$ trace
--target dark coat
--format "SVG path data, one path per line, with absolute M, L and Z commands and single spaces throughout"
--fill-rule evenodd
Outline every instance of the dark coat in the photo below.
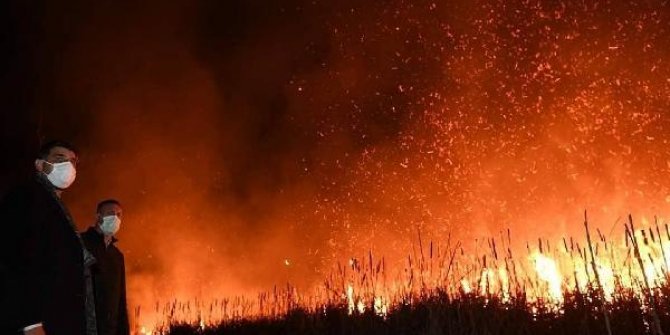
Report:
M 104 236 L 94 228 L 90 228 L 82 234 L 82 238 L 86 247 L 93 255 L 97 261 L 92 268 L 93 280 L 95 292 L 95 298 L 98 334 L 101 335 L 130 335 L 130 330 L 127 311 L 124 257 L 120 250 L 114 245 L 116 238 L 107 246 L 104 241 Z
M 44 180 L 36 178 L 13 190 L 0 203 L 0 221 L 3 233 L 0 238 L 0 266 L 3 270 L 3 286 L 0 293 L 0 314 L 1 331 L 15 330 L 41 322 L 48 335 L 84 335 L 86 323 L 85 308 L 85 286 L 83 274 L 84 264 L 81 244 L 67 213 Z

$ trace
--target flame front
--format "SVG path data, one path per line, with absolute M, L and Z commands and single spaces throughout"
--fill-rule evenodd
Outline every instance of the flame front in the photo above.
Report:
M 665 239 L 657 233 L 651 238 L 652 227 L 637 229 L 630 243 L 613 244 L 603 239 L 595 243 L 593 256 L 576 242 L 570 246 L 566 243 L 559 247 L 551 249 L 544 247 L 528 252 L 526 259 L 517 259 L 508 254 L 502 260 L 498 259 L 477 272 L 472 271 L 477 265 L 464 253 L 443 271 L 427 271 L 436 264 L 447 264 L 444 259 L 434 257 L 421 261 L 409 257 L 409 265 L 393 275 L 384 271 L 370 258 L 368 266 L 353 258 L 348 259 L 348 271 L 340 271 L 339 276 L 331 276 L 324 286 L 318 286 L 303 294 L 298 294 L 297 289 L 290 286 L 283 290 L 276 290 L 271 294 L 260 294 L 256 300 L 240 297 L 233 299 L 221 299 L 207 304 L 201 301 L 182 303 L 172 302 L 163 307 L 165 319 L 150 329 L 142 326 L 138 334 L 150 334 L 161 333 L 170 323 L 175 321 L 193 323 L 203 330 L 209 325 L 241 318 L 278 317 L 298 307 L 317 313 L 328 313 L 329 306 L 345 305 L 348 315 L 358 315 L 370 312 L 380 317 L 385 317 L 399 306 L 411 304 L 434 294 L 446 294 L 455 300 L 465 295 L 485 298 L 487 302 L 494 299 L 503 304 L 511 304 L 522 299 L 534 314 L 542 310 L 558 312 L 562 310 L 566 295 L 579 293 L 585 295 L 601 293 L 605 302 L 612 303 L 624 296 L 638 299 L 645 310 L 649 308 L 648 295 L 663 288 L 667 281 L 667 254 L 670 237 L 670 230 L 666 227 L 667 235 Z M 396 278 L 388 282 L 378 281 L 382 277 Z M 337 282 L 346 283 L 340 292 L 337 288 Z M 635 249 L 639 254 L 639 265 L 635 261 Z M 492 250 L 488 257 L 501 257 Z M 454 253 L 448 253 L 440 257 L 449 257 Z
M 534 263 L 534 266 L 541 283 L 545 283 L 547 287 L 545 294 L 539 293 L 537 297 L 549 298 L 553 303 L 558 304 L 563 303 L 563 292 L 562 288 L 563 278 L 557 266 L 556 261 L 536 251 L 531 257 Z

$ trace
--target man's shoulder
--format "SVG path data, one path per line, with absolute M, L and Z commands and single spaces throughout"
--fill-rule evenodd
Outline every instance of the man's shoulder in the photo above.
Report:
M 94 237 L 91 233 L 91 230 L 89 229 L 80 233 L 81 239 L 84 243 L 84 244 L 90 252 L 91 251 L 90 249 L 94 242 Z
M 36 191 L 39 184 L 36 178 L 26 178 L 28 179 L 23 179 L 13 184 L 7 191 L 3 197 L 8 197 L 15 196 L 32 192 Z
M 89 250 L 95 254 L 99 252 L 104 249 L 104 239 L 97 230 L 93 227 L 89 227 L 89 228 L 80 234 L 81 238 L 85 245 Z
M 109 245 L 109 249 L 116 259 L 118 263 L 123 264 L 125 263 L 124 256 L 123 252 L 114 244 Z
M 23 180 L 16 184 L 3 195 L 0 201 L 4 206 L 24 206 L 31 202 L 44 199 L 43 195 L 47 194 L 46 190 L 39 183 L 35 178 Z
M 81 235 L 83 239 L 90 239 L 94 238 L 97 233 L 94 229 L 93 227 L 89 227 L 88 229 L 82 232 L 81 232 L 80 236 Z
M 110 247 L 121 259 L 122 257 L 123 259 L 124 255 L 120 248 L 119 249 L 115 243 L 113 244 L 111 244 Z

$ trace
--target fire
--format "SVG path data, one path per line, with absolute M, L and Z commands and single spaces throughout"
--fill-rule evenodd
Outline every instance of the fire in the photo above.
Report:
M 597 263 L 597 268 L 603 290 L 604 296 L 606 300 L 611 302 L 613 299 L 613 295 L 615 291 L 616 285 L 614 272 L 611 267 L 608 266 L 601 263 Z
M 385 298 L 383 297 L 375 297 L 374 300 L 374 308 L 375 314 L 379 315 L 380 316 L 386 316 L 388 313 L 388 303 L 387 303 Z
M 365 303 L 361 300 L 359 300 L 356 306 L 358 308 L 356 308 L 359 314 L 361 314 L 365 312 L 365 307 L 366 309 Z
M 510 298 L 510 288 L 509 277 L 508 273 L 506 269 L 502 267 L 501 266 L 498 270 L 498 275 L 500 280 L 501 288 L 501 293 L 502 301 L 505 303 L 509 302 Z
M 483 268 L 480 278 L 480 282 L 479 286 L 480 292 L 487 293 L 485 292 L 490 292 L 491 290 L 495 290 L 495 274 L 494 270 L 488 268 L 484 269 Z
M 460 281 L 463 292 L 467 294 L 472 292 L 472 287 L 471 289 L 470 283 L 467 279 L 463 279 Z
M 545 292 L 548 294 L 543 296 L 550 298 L 552 302 L 559 304 L 563 302 L 563 292 L 562 288 L 563 278 L 557 266 L 556 261 L 536 251 L 531 257 L 534 262 L 535 269 L 540 280 L 546 283 L 549 289 Z
M 197 141 L 218 150 L 198 152 L 198 156 L 230 158 L 218 151 L 232 154 L 270 150 L 232 165 L 229 171 L 212 171 L 216 163 L 196 161 L 176 176 L 173 168 L 150 173 L 160 180 L 145 187 L 163 204 L 163 194 L 186 188 L 178 197 L 184 208 L 177 213 L 167 204 L 173 218 L 189 218 L 214 213 L 196 222 L 173 220 L 158 240 L 168 241 L 157 268 L 171 269 L 186 265 L 188 273 L 201 271 L 211 278 L 219 259 L 236 259 L 221 272 L 243 276 L 249 268 L 263 269 L 268 263 L 281 269 L 279 275 L 269 270 L 257 277 L 280 282 L 304 281 L 299 289 L 287 288 L 222 303 L 224 293 L 237 294 L 238 286 L 213 292 L 196 281 L 183 281 L 184 290 L 208 301 L 204 305 L 176 306 L 169 296 L 159 302 L 147 301 L 140 322 L 155 330 L 162 319 L 200 321 L 194 310 L 201 309 L 207 320 L 230 320 L 244 316 L 276 316 L 296 306 L 324 312 L 329 304 L 344 306 L 351 315 L 372 311 L 379 316 L 436 291 L 455 299 L 465 295 L 513 303 L 526 293 L 530 303 L 561 305 L 566 294 L 599 294 L 612 303 L 620 292 L 635 294 L 641 301 L 666 284 L 670 258 L 670 243 L 667 232 L 656 228 L 654 220 L 643 220 L 633 233 L 634 246 L 621 229 L 610 235 L 609 226 L 624 211 L 667 211 L 670 205 L 668 181 L 668 85 L 666 13 L 647 4 L 633 10 L 609 1 L 593 6 L 533 5 L 528 2 L 492 1 L 470 6 L 463 2 L 443 2 L 433 6 L 415 5 L 410 11 L 402 1 L 336 15 L 306 50 L 325 52 L 319 66 L 290 69 L 290 81 L 276 90 L 281 95 L 259 101 L 281 101 L 284 114 L 243 139 L 261 139 L 262 144 L 220 149 L 221 143 L 246 143 L 219 139 L 217 127 Z M 561 234 L 571 234 L 572 213 L 580 210 L 586 205 L 607 221 L 592 243 L 552 240 L 552 245 L 524 248 L 494 234 L 508 223 L 524 239 L 535 237 L 550 240 Z M 181 132 L 183 122 L 176 122 L 172 130 L 146 134 L 143 125 L 136 126 L 142 139 L 137 161 L 146 163 L 146 153 L 165 158 L 147 166 L 168 166 L 184 157 L 156 150 L 160 139 L 166 140 L 162 148 L 181 147 L 190 137 L 163 138 L 157 134 Z M 308 236 L 304 247 L 293 240 L 256 240 L 256 232 L 227 238 L 251 219 L 270 236 Z M 452 232 L 466 243 L 477 237 L 497 237 L 498 250 L 492 251 L 470 246 L 459 249 L 445 240 Z M 415 226 L 428 233 L 439 247 L 402 248 Z M 246 196 L 230 202 L 193 200 L 229 189 Z M 231 245 L 230 254 L 199 257 L 202 244 Z M 357 257 L 369 247 L 388 257 L 383 265 Z M 193 241 L 195 253 L 186 256 L 173 245 L 176 238 Z M 218 218 L 218 209 L 244 207 L 233 217 Z M 182 278 L 178 274 L 160 274 L 160 282 L 170 285 Z M 251 243 L 269 250 L 255 258 L 248 256 Z M 264 67 L 244 66 L 254 74 L 252 83 L 263 76 Z M 156 207 L 150 202 L 144 222 L 155 222 Z M 138 245 L 133 255 L 144 251 L 144 236 L 133 230 Z M 257 208 L 267 208 L 267 220 L 247 215 Z M 266 145 L 268 140 L 291 139 L 290 143 Z M 348 272 L 327 269 L 340 261 Z M 263 50 L 265 39 L 249 44 Z M 262 59 L 240 54 L 229 59 Z M 185 101 L 185 112 L 199 101 Z M 208 125 L 228 124 L 203 118 Z M 202 237 L 192 231 L 215 232 Z M 289 54 L 279 59 L 303 59 Z M 206 81 L 219 83 L 216 75 Z M 135 182 L 126 187 L 135 192 Z
M 354 299 L 354 290 L 352 285 L 348 285 L 347 288 L 346 292 L 346 296 L 349 314 L 351 314 L 355 311 L 356 307 L 356 305 Z
M 479 263 L 465 253 L 458 257 L 456 252 L 441 254 L 445 259 L 432 259 L 446 268 L 431 271 L 431 259 L 414 259 L 411 255 L 405 268 L 393 274 L 376 265 L 371 255 L 366 263 L 354 257 L 348 259 L 348 272 L 341 269 L 340 278 L 334 277 L 323 286 L 299 293 L 297 288 L 288 286 L 284 289 L 262 294 L 255 300 L 241 297 L 209 303 L 198 301 L 183 303 L 173 302 L 162 307 L 157 304 L 155 308 L 169 311 L 165 321 L 193 322 L 202 330 L 213 324 L 241 318 L 278 317 L 297 307 L 320 313 L 328 313 L 328 306 L 344 306 L 349 315 L 358 315 L 370 312 L 380 317 L 385 317 L 401 304 L 412 304 L 422 297 L 441 292 L 456 300 L 465 295 L 485 298 L 487 302 L 496 298 L 501 304 L 512 304 L 522 298 L 534 314 L 544 310 L 561 312 L 566 294 L 599 295 L 608 303 L 615 303 L 619 292 L 628 292 L 641 301 L 644 309 L 648 311 L 653 307 L 647 300 L 649 293 L 662 288 L 667 282 L 668 249 L 670 240 L 656 232 L 652 238 L 650 232 L 657 229 L 658 225 L 637 229 L 628 242 L 623 239 L 616 243 L 599 237 L 588 247 L 573 240 L 550 248 L 548 243 L 541 243 L 537 250 L 530 250 L 526 258 L 514 258 L 511 250 L 505 257 L 494 250 L 480 259 L 490 257 L 495 260 Z M 160 323 L 150 327 L 140 327 L 138 334 L 159 334 L 168 324 Z M 445 260 L 456 257 L 450 266 Z M 388 278 L 388 282 L 378 281 L 379 278 Z M 347 283 L 338 289 L 338 282 Z M 639 264 L 634 258 L 639 252 Z M 476 273 L 471 270 L 480 267 Z M 645 276 L 649 286 L 645 286 Z

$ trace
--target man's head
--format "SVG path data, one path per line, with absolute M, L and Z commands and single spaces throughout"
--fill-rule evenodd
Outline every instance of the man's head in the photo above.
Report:
M 38 157 L 35 161 L 35 167 L 37 171 L 46 175 L 48 180 L 58 189 L 62 190 L 68 187 L 73 183 L 76 176 L 76 166 L 78 161 L 77 150 L 70 144 L 63 141 L 51 141 L 42 145 L 39 152 Z
M 108 199 L 98 203 L 96 211 L 97 221 L 97 225 L 101 232 L 108 236 L 114 236 L 119 230 L 123 213 L 121 205 L 119 201 L 115 199 Z

